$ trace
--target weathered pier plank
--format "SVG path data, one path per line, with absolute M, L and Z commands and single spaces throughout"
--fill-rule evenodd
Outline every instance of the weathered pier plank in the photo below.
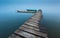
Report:
M 47 33 L 43 33 L 48 31 L 44 30 L 47 28 L 41 27 L 40 27 L 39 23 L 40 23 L 42 16 L 42 11 L 40 10 L 38 10 L 37 13 L 36 13 L 28 20 L 21 26 L 10 36 L 7 38 L 48 38 Z M 40 31 L 41 30 L 43 31 Z

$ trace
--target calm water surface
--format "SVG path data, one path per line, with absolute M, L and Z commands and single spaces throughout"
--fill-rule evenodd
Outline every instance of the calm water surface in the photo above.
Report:
M 13 10 L 12 12 L 13 7 L 10 11 L 7 7 L 0 7 L 3 9 L 0 9 L 1 10 L 0 13 L 0 38 L 6 38 L 12 33 L 20 26 L 28 19 L 34 14 L 29 13 L 25 14 L 27 13 L 17 13 L 16 10 Z M 11 8 L 10 6 L 9 8 Z
M 60 38 L 60 5 L 58 0 L 52 0 L 54 1 L 50 0 L 52 1 L 46 0 L 45 2 L 42 0 L 43 1 L 31 0 L 25 0 L 27 1 L 21 0 L 12 0 L 14 1 L 10 0 L 0 0 L 0 38 L 6 38 L 12 33 L 20 26 L 28 19 L 34 14 L 29 13 L 25 14 L 27 13 L 17 13 L 16 10 L 19 9 L 17 10 L 22 10 L 23 9 L 24 10 L 28 8 L 37 9 L 42 9 L 43 11 L 43 16 L 44 16 L 42 21 L 41 24 L 45 26 L 47 28 L 48 32 L 49 38 Z M 34 1 L 34 2 L 33 3 L 33 1 Z

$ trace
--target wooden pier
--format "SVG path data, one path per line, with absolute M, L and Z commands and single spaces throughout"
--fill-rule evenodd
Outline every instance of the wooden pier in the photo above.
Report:
M 42 11 L 40 10 L 39 9 L 37 13 L 34 13 L 34 15 L 21 26 L 11 35 L 7 38 L 48 38 L 46 28 L 41 25 L 39 25 L 40 22 L 42 18 Z M 41 31 L 40 32 L 40 30 L 41 30 Z

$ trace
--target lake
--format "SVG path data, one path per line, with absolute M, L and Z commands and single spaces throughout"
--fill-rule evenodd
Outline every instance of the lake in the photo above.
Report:
M 5 11 L 3 7 L 2 6 L 3 9 L 0 9 L 1 10 L 3 11 L 0 11 L 0 38 L 6 38 L 11 34 L 20 26 L 29 18 L 34 14 L 31 13 L 17 13 L 16 10 L 11 11 L 10 9 L 10 12 L 8 8 L 7 7 Z M 10 8 L 10 7 L 9 6 L 9 8 Z
M 42 9 L 43 13 L 43 18 L 41 22 L 41 24 L 47 28 L 48 32 L 48 34 L 49 38 L 60 38 L 60 5 L 55 3 L 54 4 L 50 3 L 52 4 L 47 3 L 49 4 L 45 3 L 40 3 L 40 2 L 35 0 L 35 2 L 31 1 L 33 0 L 29 1 L 27 0 L 23 2 L 22 0 L 21 1 L 17 0 L 19 1 L 14 0 L 16 1 L 9 0 L 11 1 L 6 0 L 4 1 L 5 0 L 0 0 L 0 38 L 9 38 L 7 37 L 11 34 L 20 26 L 28 19 L 34 14 L 30 13 L 17 13 L 16 10 L 25 10 L 29 8 L 36 9 Z M 29 2 L 26 2 L 27 1 Z M 32 4 L 32 2 L 33 2 L 33 3 Z M 36 4 L 36 2 L 37 2 L 37 3 Z

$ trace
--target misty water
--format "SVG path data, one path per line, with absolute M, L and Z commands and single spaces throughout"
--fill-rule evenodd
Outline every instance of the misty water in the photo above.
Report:
M 43 14 L 43 18 L 41 22 L 41 24 L 47 28 L 48 32 L 48 34 L 49 38 L 60 38 L 60 6 L 58 2 L 58 4 L 54 3 L 53 5 L 53 1 L 52 3 L 51 1 L 48 3 L 49 2 L 45 3 L 40 3 L 39 1 L 35 0 L 35 2 L 33 2 L 34 0 L 33 1 L 31 0 L 29 1 L 27 0 L 23 2 L 22 0 L 18 1 L 20 0 L 16 1 L 18 0 L 11 1 L 13 0 L 9 1 L 7 0 L 3 1 L 5 0 L 0 0 L 0 38 L 6 38 L 11 34 L 20 26 L 34 14 L 30 13 L 17 13 L 16 10 L 20 10 L 33 9 L 42 9 L 43 13 L 41 14 Z M 29 2 L 26 2 L 27 1 Z M 43 2 L 43 1 L 42 0 L 42 2 Z M 45 2 L 46 2 L 46 1 L 45 0 Z M 36 4 L 36 2 L 37 2 L 37 3 Z M 51 5 L 50 3 L 51 2 Z
M 30 13 L 26 14 L 26 13 L 18 13 L 18 12 L 16 12 L 16 10 L 15 11 L 8 11 L 9 9 L 8 9 L 6 7 L 7 11 L 2 11 L 2 12 L 0 12 L 0 38 L 7 38 L 8 36 L 11 35 L 17 28 L 20 27 L 25 21 L 28 20 L 28 18 L 30 18 L 33 14 Z M 0 10 L 1 10 L 1 9 Z M 8 12 L 7 11 L 8 11 Z

